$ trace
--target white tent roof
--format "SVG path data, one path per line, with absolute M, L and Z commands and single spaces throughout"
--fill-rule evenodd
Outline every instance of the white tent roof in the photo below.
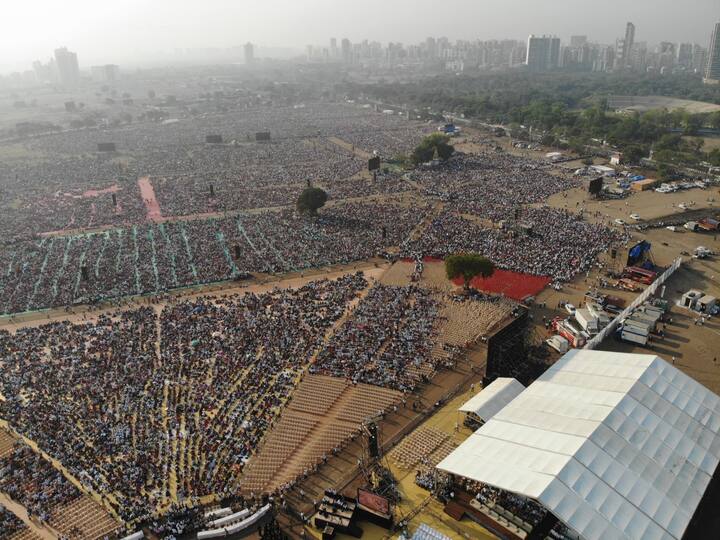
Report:
M 720 460 L 720 398 L 657 356 L 573 349 L 438 465 L 439 469 L 529 497 L 538 501 L 568 526 L 587 539 L 681 539 Z
M 522 392 L 525 388 L 520 382 L 513 378 L 498 378 L 484 388 L 461 406 L 458 410 L 462 412 L 473 413 L 486 422 L 489 420 Z

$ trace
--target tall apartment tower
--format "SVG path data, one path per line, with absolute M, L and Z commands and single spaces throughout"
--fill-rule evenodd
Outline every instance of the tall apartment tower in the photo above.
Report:
M 708 53 L 708 59 L 704 81 L 707 84 L 720 84 L 720 23 L 716 23 L 712 36 L 710 46 Z
M 350 40 L 344 37 L 341 42 L 341 49 L 342 61 L 345 63 L 350 63 L 352 59 L 352 46 Z
M 627 22 L 625 35 L 618 48 L 616 61 L 616 65 L 619 70 L 625 70 L 632 67 L 632 54 L 635 36 L 635 25 L 631 22 Z
M 559 68 L 560 54 L 560 39 L 553 36 L 540 36 L 530 35 L 528 39 L 526 63 L 530 71 L 539 72 Z
M 254 45 L 249 42 L 244 45 L 244 52 L 245 64 L 248 65 L 252 64 L 254 61 Z
M 54 53 L 58 76 L 61 84 L 67 87 L 73 87 L 78 85 L 80 80 L 79 68 L 77 54 L 68 50 L 68 49 L 64 47 L 55 50 Z

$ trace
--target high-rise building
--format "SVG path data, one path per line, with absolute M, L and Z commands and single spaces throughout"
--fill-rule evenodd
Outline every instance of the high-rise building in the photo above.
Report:
M 244 52 L 245 64 L 248 65 L 252 64 L 254 61 L 254 45 L 249 42 L 244 45 Z
M 697 44 L 693 44 L 692 61 L 692 68 L 695 73 L 700 73 L 704 74 L 707 64 L 707 49 Z
M 112 64 L 106 64 L 108 65 L 95 66 L 91 66 L 90 70 L 93 81 L 98 82 L 116 82 L 119 78 L 119 66 Z
M 692 68 L 693 46 L 691 43 L 681 43 L 677 49 L 677 62 L 681 67 L 686 68 Z
M 574 48 L 578 48 L 583 46 L 587 44 L 588 40 L 586 35 L 578 35 L 574 36 L 571 36 L 570 42 L 570 46 Z
M 60 83 L 65 86 L 70 87 L 78 86 L 80 79 L 79 68 L 77 54 L 68 50 L 66 47 L 55 49 L 54 54 Z
M 560 39 L 553 36 L 545 36 L 539 37 L 531 34 L 528 39 L 526 64 L 531 71 L 537 72 L 555 69 L 559 66 L 560 54 Z
M 628 22 L 626 26 L 626 30 L 624 38 L 618 42 L 617 51 L 615 62 L 616 69 L 621 70 L 625 70 L 632 67 L 632 55 L 635 36 L 635 26 L 632 22 Z
M 50 59 L 48 63 L 44 64 L 40 61 L 34 61 L 32 65 L 35 73 L 35 77 L 38 82 L 55 82 L 57 73 L 56 74 L 55 59 Z
M 432 59 L 437 57 L 437 45 L 436 40 L 432 37 L 427 37 L 425 43 L 428 58 Z
M 335 38 L 331 38 L 330 41 L 330 56 L 335 60 L 338 56 L 338 52 L 337 39 Z
M 716 23 L 711 39 L 710 47 L 708 53 L 708 59 L 704 81 L 707 84 L 720 84 L 720 23 Z
M 341 47 L 342 61 L 346 63 L 350 63 L 352 56 L 352 47 L 351 43 L 348 38 L 343 38 L 341 42 Z

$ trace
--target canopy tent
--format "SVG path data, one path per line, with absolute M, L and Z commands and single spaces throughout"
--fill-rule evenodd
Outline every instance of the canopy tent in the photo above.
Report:
M 539 502 L 570 528 L 586 539 L 681 539 L 720 461 L 720 398 L 657 356 L 582 350 L 573 350 L 567 354 L 439 464 L 438 469 L 528 497 Z
M 462 412 L 471 413 L 476 415 L 485 422 L 489 420 L 522 392 L 525 388 L 520 382 L 513 378 L 498 378 L 484 388 L 461 406 L 458 410 Z

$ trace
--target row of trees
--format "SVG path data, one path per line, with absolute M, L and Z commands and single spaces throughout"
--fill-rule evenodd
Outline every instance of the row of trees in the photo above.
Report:
M 679 165 L 696 163 L 703 160 L 716 164 L 720 163 L 720 150 L 706 153 L 690 144 L 668 145 L 664 137 L 669 134 L 694 135 L 702 128 L 720 129 L 720 113 L 692 114 L 683 110 L 659 110 L 630 114 L 616 114 L 608 111 L 607 97 L 611 95 L 660 95 L 705 101 L 720 104 L 720 88 L 703 85 L 700 77 L 626 74 L 532 74 L 516 72 L 490 76 L 464 77 L 439 77 L 411 83 L 352 86 L 350 92 L 359 91 L 390 102 L 410 102 L 419 107 L 437 110 L 449 110 L 483 120 L 509 125 L 514 138 L 529 139 L 529 128 L 543 132 L 541 143 L 585 153 L 587 146 L 594 146 L 603 141 L 623 150 L 627 162 L 636 162 L 649 154 L 651 148 L 661 151 L 660 158 Z
M 560 105 L 566 110 L 580 110 L 590 105 L 598 98 L 614 95 L 642 96 L 659 95 L 720 104 L 720 88 L 704 85 L 701 78 L 686 75 L 620 74 L 594 73 L 555 73 L 541 74 L 516 71 L 510 71 L 505 73 L 455 77 L 439 76 L 406 83 L 389 83 L 371 84 L 347 83 L 345 90 L 351 96 L 369 95 L 387 103 L 412 103 L 419 107 L 429 107 L 437 111 L 452 111 L 470 117 L 484 118 L 494 122 L 506 124 L 512 121 L 511 117 L 517 109 L 526 107 L 535 102 L 546 102 Z

